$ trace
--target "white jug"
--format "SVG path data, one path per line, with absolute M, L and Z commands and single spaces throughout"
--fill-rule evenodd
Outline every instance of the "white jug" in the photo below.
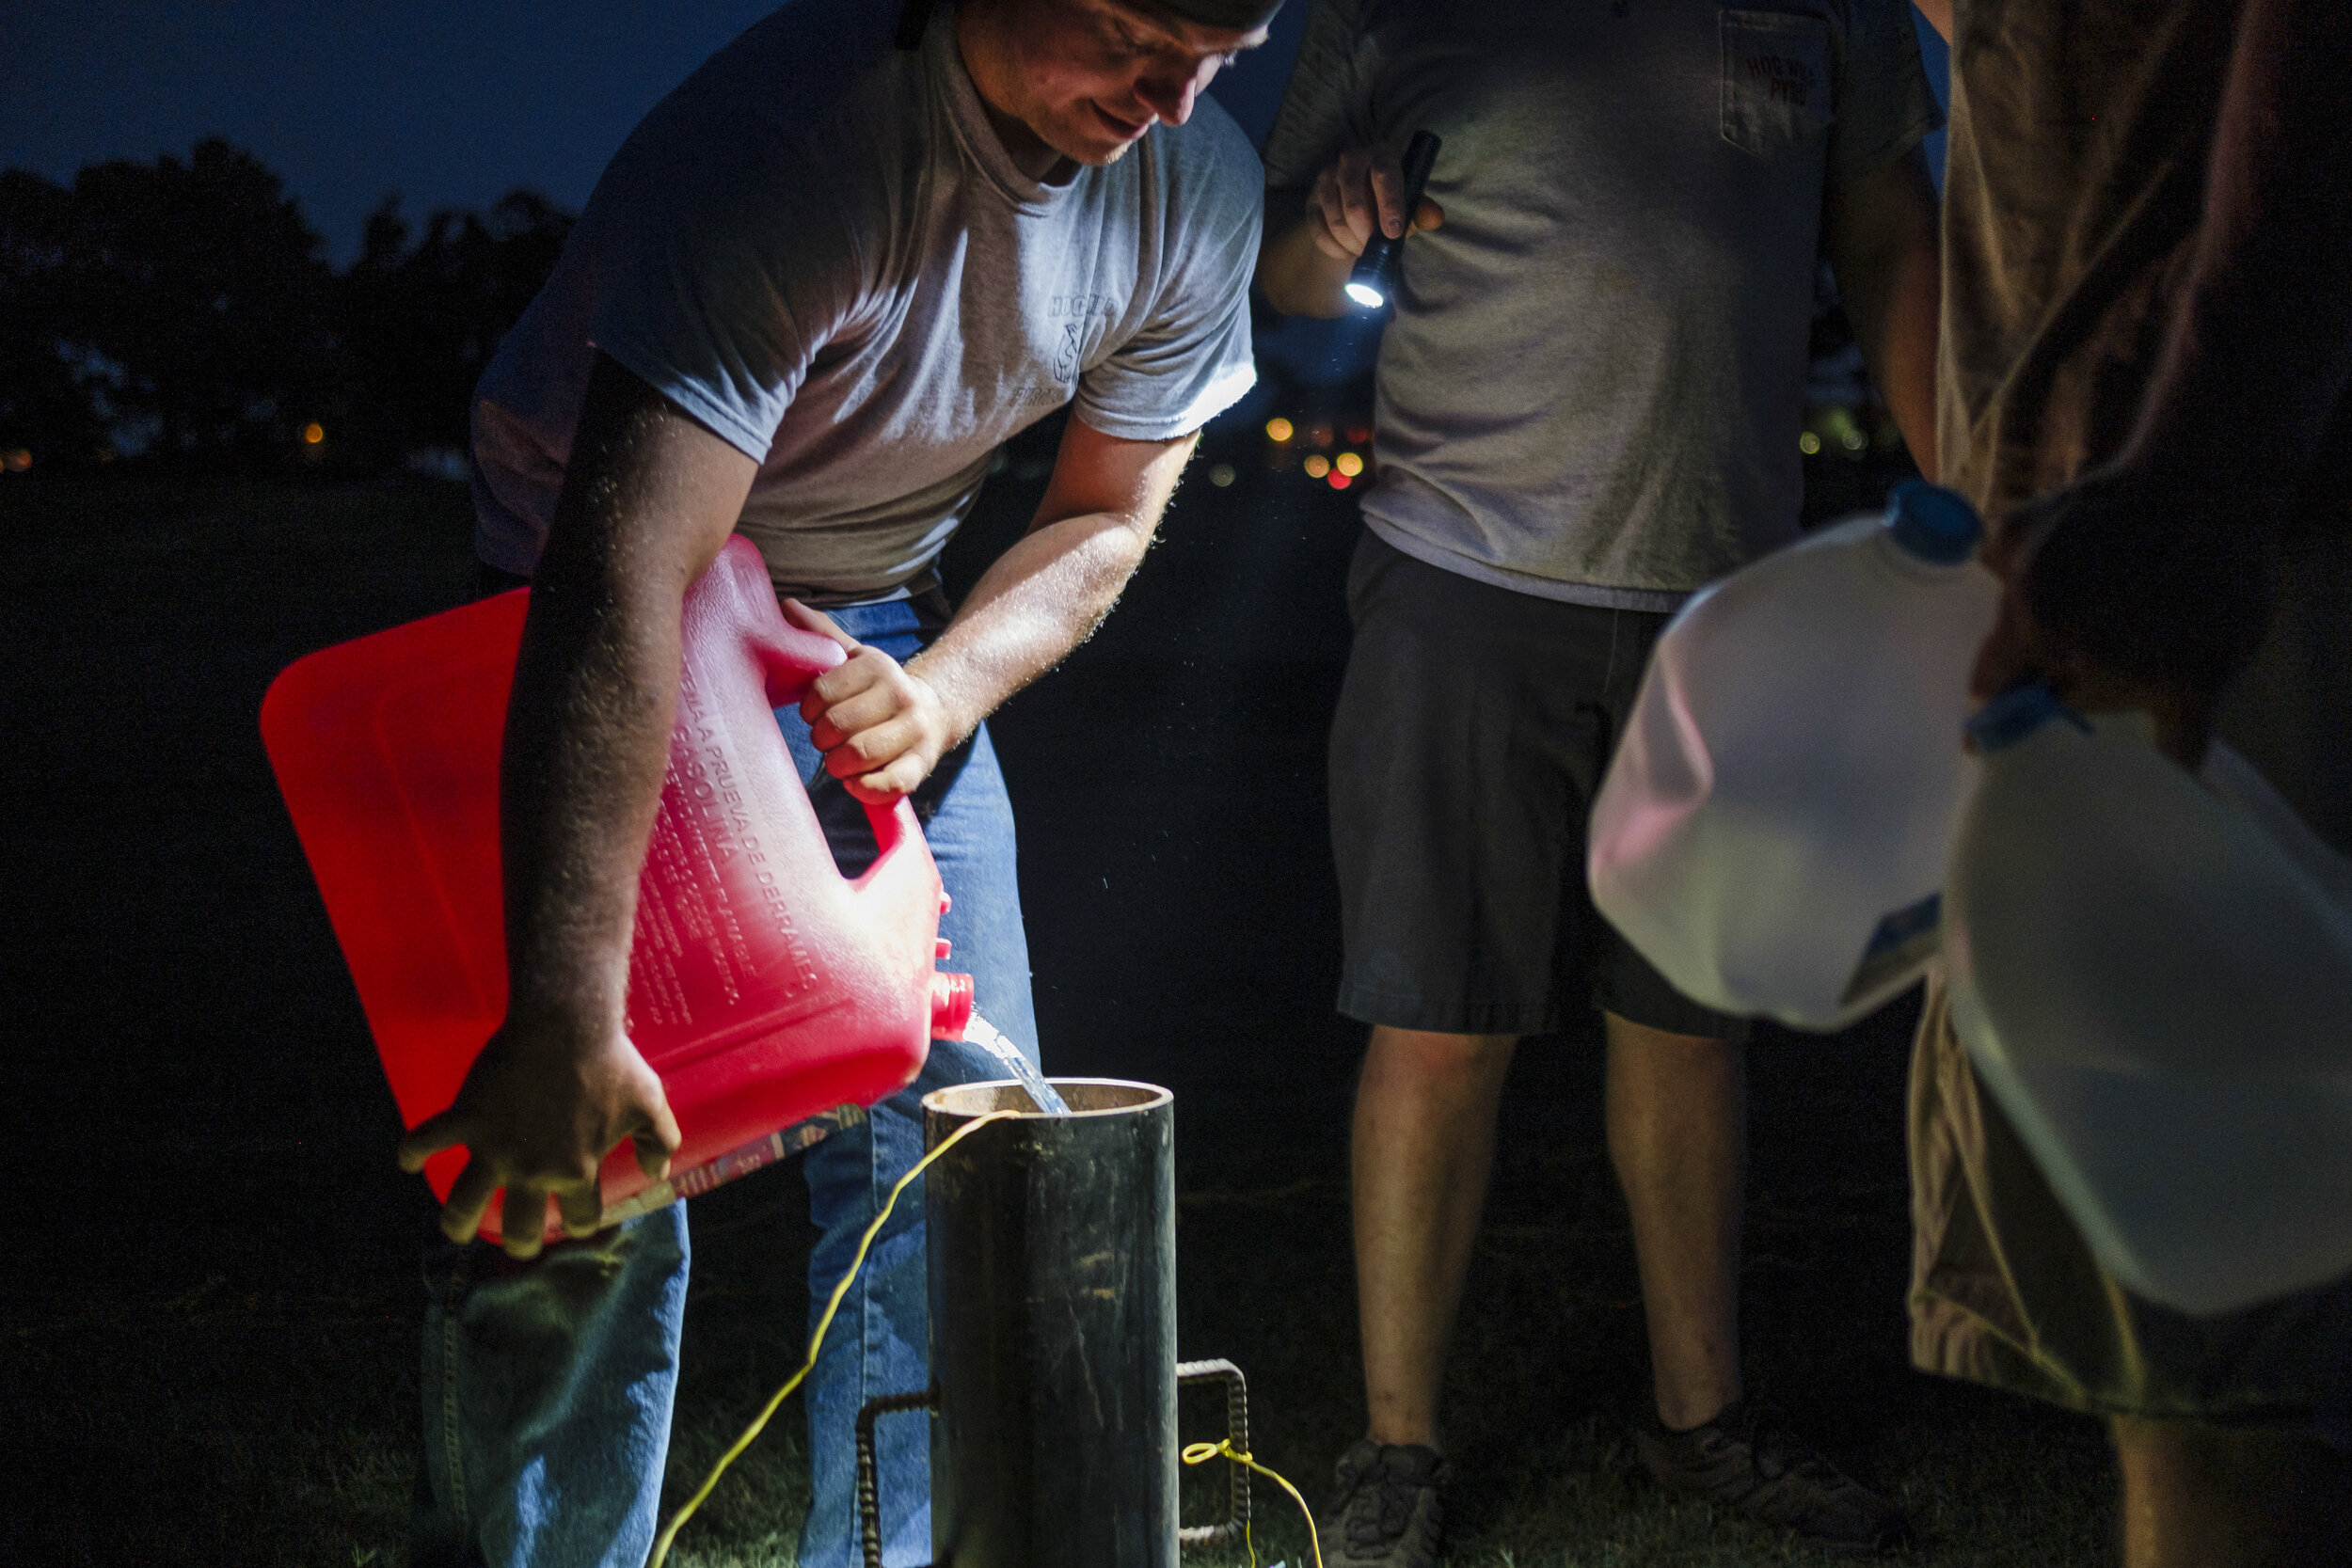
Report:
M 2325 846 L 2242 758 L 2217 745 L 2201 782 L 2159 752 L 2143 713 L 2074 714 L 2036 686 L 2004 696 L 1971 724 L 1985 756 L 1955 839 L 1947 884 L 1947 957 L 1954 1023 L 1978 1068 L 2103 1265 L 2133 1291 L 2190 1313 L 2218 1313 L 2328 1279 L 2352 1269 L 2352 864 Z
M 1899 487 L 1884 515 L 1848 519 L 1757 562 L 1690 600 L 1661 635 L 1592 816 L 1587 865 L 1596 905 L 1683 992 L 1711 1008 L 1822 1031 L 1840 1028 L 1889 1000 L 1918 976 L 1935 948 L 1943 866 L 1968 763 L 1960 744 L 1971 664 L 1996 614 L 1998 583 L 1975 559 L 1982 525 L 1964 499 L 1916 482 Z

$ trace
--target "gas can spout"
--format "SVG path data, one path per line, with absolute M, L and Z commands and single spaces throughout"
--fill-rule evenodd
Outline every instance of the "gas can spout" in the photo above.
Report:
M 931 981 L 931 1019 L 930 1034 L 932 1039 L 959 1039 L 964 1037 L 974 1014 L 974 979 L 967 974 L 934 973 Z

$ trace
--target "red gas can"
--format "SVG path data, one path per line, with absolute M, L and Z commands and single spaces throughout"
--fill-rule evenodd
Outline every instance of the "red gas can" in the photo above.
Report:
M 691 1195 L 786 1151 L 778 1131 L 843 1104 L 870 1104 L 905 1085 L 920 1071 L 930 1037 L 961 1036 L 971 1008 L 970 978 L 933 970 L 942 885 L 909 804 L 867 809 L 880 855 L 855 882 L 841 878 L 772 714 L 845 657 L 836 644 L 785 622 L 757 549 L 736 537 L 685 599 L 683 678 L 667 773 L 641 885 L 628 990 L 629 1035 L 662 1081 L 684 1140 L 666 1188 Z M 507 994 L 499 844 L 498 780 L 505 711 L 528 596 L 518 591 L 307 656 L 279 675 L 262 705 L 263 740 L 355 982 L 405 1122 L 411 1127 L 450 1105 L 474 1056 L 503 1017 Z M 602 1167 L 608 1217 L 657 1200 L 625 1143 Z M 452 1148 L 425 1166 L 434 1193 L 445 1198 L 466 1155 Z M 484 1233 L 499 1234 L 495 1203 Z

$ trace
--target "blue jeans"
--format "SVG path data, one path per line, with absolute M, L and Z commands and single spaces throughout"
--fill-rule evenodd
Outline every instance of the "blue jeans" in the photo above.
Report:
M 691 1253 L 684 1202 L 518 1264 L 482 1243 L 431 1250 L 423 1364 L 424 1450 L 419 1486 L 415 1560 L 558 1568 L 642 1564 L 656 1535 Z M 814 1489 L 798 1560 L 807 1568 L 849 1568 L 860 1560 L 854 1502 L 853 1421 L 866 1400 L 929 1386 L 923 1192 L 919 1181 L 902 1198 L 835 1318 L 805 1391 Z M 1010 804 L 984 726 L 917 790 L 914 802 L 953 906 L 939 926 L 954 948 L 947 967 L 974 974 L 977 1009 L 1035 1061 L 1038 1056 Z M 943 1085 L 1005 1076 L 992 1056 L 961 1041 L 936 1041 L 917 1081 L 803 1156 L 818 1241 L 810 1261 L 810 1328 L 840 1278 L 866 1227 L 923 1147 L 920 1096 Z M 877 1424 L 886 1564 L 930 1561 L 928 1421 L 903 1415 Z M 777 716 L 844 868 L 853 875 L 873 853 L 864 812 L 827 778 L 797 711 Z M 849 634 L 905 660 L 935 631 L 908 601 L 833 610 Z M 799 1343 L 806 1331 L 778 1325 Z

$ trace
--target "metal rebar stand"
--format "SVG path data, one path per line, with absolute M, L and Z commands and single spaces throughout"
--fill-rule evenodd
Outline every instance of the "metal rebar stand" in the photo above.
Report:
M 1177 1383 L 1181 1386 L 1216 1381 L 1224 1382 L 1227 1393 L 1227 1437 L 1234 1450 L 1244 1453 L 1250 1452 L 1247 1383 L 1243 1372 L 1230 1360 L 1218 1358 L 1177 1363 Z M 1223 1544 L 1241 1537 L 1250 1518 L 1250 1472 L 1245 1465 L 1229 1459 L 1231 1489 L 1227 1516 L 1212 1525 L 1182 1528 L 1179 1532 L 1180 1546 L 1186 1548 Z
M 866 1568 L 882 1568 L 882 1545 L 879 1510 L 878 1464 L 876 1453 L 875 1424 L 879 1415 L 935 1409 L 937 1403 L 936 1389 L 923 1393 L 884 1396 L 867 1402 L 860 1410 L 855 1424 L 855 1493 Z

